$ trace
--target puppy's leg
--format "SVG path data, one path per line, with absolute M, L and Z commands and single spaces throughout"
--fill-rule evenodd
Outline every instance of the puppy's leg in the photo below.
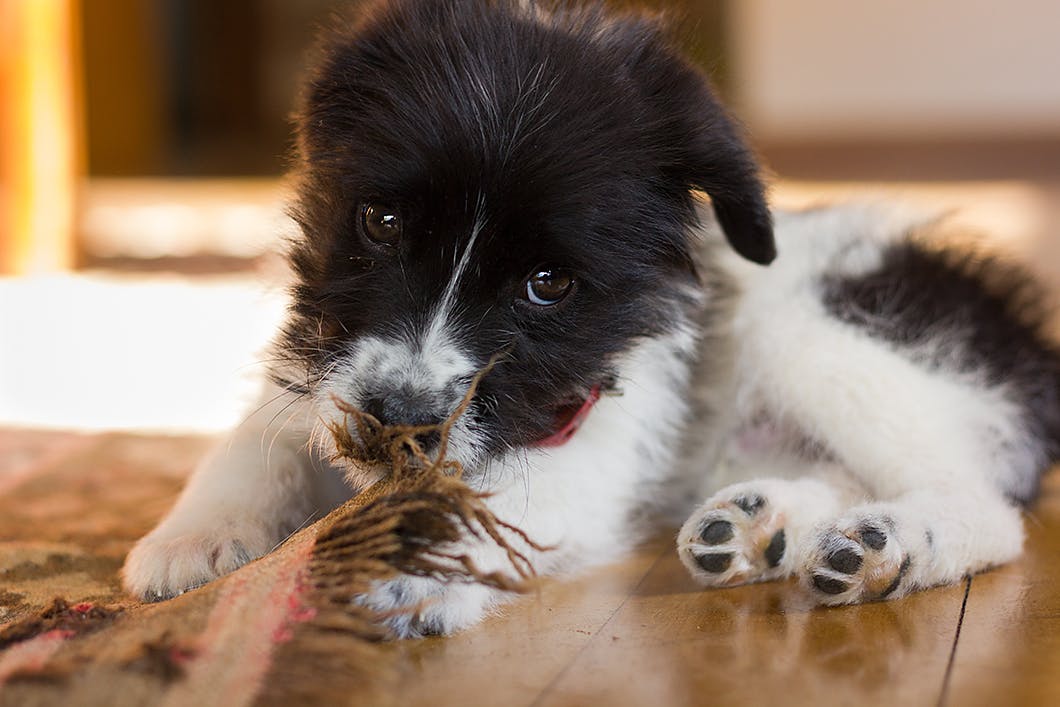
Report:
M 388 616 L 385 622 L 398 638 L 418 638 L 437 635 L 448 635 L 472 626 L 480 621 L 494 608 L 511 599 L 510 594 L 479 584 L 407 575 L 394 579 L 378 583 L 368 595 L 356 599 L 356 601 Z M 478 567 L 485 556 L 494 559 L 487 548 L 468 545 L 448 549 L 456 554 L 466 554 L 475 558 Z M 495 566 L 505 573 L 511 571 L 502 567 L 499 562 Z
M 631 436 L 609 448 L 601 448 L 579 438 L 568 445 L 582 445 L 582 452 L 575 452 L 569 447 L 555 453 L 526 450 L 494 465 L 488 475 L 491 480 L 487 505 L 499 519 L 513 524 L 547 551 L 534 550 L 512 533 L 505 534 L 514 547 L 525 554 L 539 576 L 575 571 L 618 559 L 640 541 L 644 529 L 632 521 L 639 500 L 635 477 L 644 471 L 635 465 L 620 463 L 631 451 L 636 439 Z M 399 636 L 406 637 L 452 633 L 477 623 L 493 609 L 511 600 L 514 595 L 476 584 L 443 581 L 421 577 L 403 577 L 380 585 L 363 600 L 370 606 L 386 611 L 419 607 L 416 611 L 397 612 L 389 622 Z M 467 538 L 446 552 L 468 555 L 482 571 L 513 573 L 506 554 L 489 540 Z M 469 480 L 475 487 L 482 478 Z M 592 458 L 582 453 L 592 451 Z
M 200 465 L 171 511 L 153 531 L 139 541 L 129 554 L 122 571 L 123 583 L 129 593 L 146 600 L 163 600 L 210 581 L 270 551 L 287 536 L 341 499 L 341 481 L 324 470 L 308 451 L 310 412 L 292 395 L 273 389 L 266 391 L 265 403 Z
M 847 487 L 824 478 L 806 478 L 798 480 L 762 479 L 734 484 L 723 489 L 710 498 L 691 515 L 678 534 L 679 557 L 696 580 L 707 586 L 728 586 L 783 578 L 792 575 L 798 567 L 802 548 L 814 538 L 813 529 L 853 503 L 857 496 Z
M 817 528 L 799 563 L 800 580 L 825 604 L 839 604 L 901 597 L 919 589 L 956 582 L 965 575 L 1014 559 L 1022 551 L 1023 531 L 1019 511 L 991 488 L 973 486 L 957 489 L 926 489 L 905 494 L 889 502 L 872 503 L 856 506 Z
M 783 363 L 765 348 L 765 337 L 751 338 L 747 362 L 757 368 L 756 393 L 771 409 L 784 409 L 809 436 L 822 442 L 832 455 L 881 502 L 854 509 L 824 526 L 800 572 L 823 600 L 832 603 L 898 596 L 917 588 L 959 580 L 962 575 L 1010 560 L 1018 554 L 1022 537 L 1019 514 L 1004 498 L 1020 468 L 1033 463 L 1035 444 L 1022 424 L 1022 410 L 1005 396 L 1004 391 L 967 376 L 950 375 L 920 365 L 853 328 L 823 317 L 803 317 L 792 325 L 777 319 L 772 336 L 783 341 L 810 341 L 813 345 L 788 347 Z
M 477 583 L 420 576 L 404 575 L 394 579 L 378 582 L 370 593 L 354 600 L 387 615 L 386 623 L 398 638 L 416 638 L 433 635 L 448 635 L 472 626 L 480 621 L 493 609 L 512 599 L 512 594 Z M 515 574 L 506 554 L 486 538 L 466 536 L 463 540 L 436 550 L 452 556 L 466 556 L 479 570 L 511 576 Z M 539 573 L 546 572 L 556 553 L 541 553 L 523 543 L 511 534 L 507 534 L 508 541 L 528 558 Z M 518 525 L 534 540 L 540 537 L 535 531 L 540 518 L 523 518 Z M 502 493 L 486 501 L 502 520 L 512 518 L 496 505 L 507 506 Z
M 559 569 L 571 570 L 614 559 L 616 551 L 614 537 L 620 537 L 632 544 L 635 540 L 628 525 L 630 508 L 616 488 L 602 487 L 596 498 L 568 480 L 570 469 L 554 471 L 543 466 L 532 470 L 525 477 L 512 468 L 494 470 L 495 478 L 485 502 L 498 519 L 512 523 L 536 543 L 549 549 L 541 551 L 529 546 L 515 534 L 504 531 L 507 540 L 530 561 L 538 575 L 548 575 Z M 376 610 L 392 613 L 387 623 L 400 638 L 451 634 L 476 624 L 492 610 L 511 600 L 515 595 L 479 584 L 425 577 L 403 576 L 377 585 L 361 602 Z M 463 540 L 441 550 L 450 555 L 467 557 L 482 571 L 512 575 L 514 571 L 506 553 L 488 538 L 466 536 Z M 586 469 L 587 475 L 603 476 L 603 470 Z

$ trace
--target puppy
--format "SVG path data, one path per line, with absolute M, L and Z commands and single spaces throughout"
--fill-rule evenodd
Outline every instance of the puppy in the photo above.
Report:
M 774 228 L 754 159 L 701 76 L 679 57 L 649 19 L 611 16 L 596 7 L 551 9 L 512 0 L 394 0 L 328 38 L 305 91 L 298 127 L 298 194 L 293 213 L 302 230 L 290 253 L 297 279 L 287 322 L 277 339 L 272 380 L 257 411 L 197 471 L 171 513 L 131 551 L 123 571 L 127 590 L 144 599 L 165 599 L 233 571 L 374 481 L 378 470 L 334 463 L 335 444 L 327 427 L 344 424 L 338 398 L 391 423 L 427 425 L 448 417 L 474 377 L 498 351 L 503 355 L 453 429 L 449 449 L 497 514 L 554 551 L 530 554 L 541 574 L 573 570 L 623 557 L 654 510 L 703 501 L 678 534 L 678 553 L 694 577 L 711 587 L 797 576 L 822 604 L 896 598 L 1010 560 L 1022 548 L 1020 505 L 1034 498 L 1040 475 L 1060 451 L 1060 355 L 1041 335 L 1019 272 L 928 248 L 914 237 L 924 224 L 892 208 L 842 207 L 776 216 L 777 263 Z M 502 598 L 488 588 L 410 577 L 379 585 L 364 601 L 380 608 L 422 606 L 393 620 L 401 636 L 447 633 L 475 623 Z M 468 539 L 465 548 L 483 568 L 503 568 L 498 551 Z

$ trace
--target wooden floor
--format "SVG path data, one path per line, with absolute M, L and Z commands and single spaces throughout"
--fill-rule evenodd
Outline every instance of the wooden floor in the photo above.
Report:
M 459 636 L 391 644 L 403 674 L 399 704 L 418 705 L 760 705 L 874 705 L 1060 705 L 1060 470 L 1049 476 L 1041 500 L 1027 515 L 1028 550 L 1020 561 L 951 586 L 892 602 L 839 609 L 812 609 L 794 584 L 772 584 L 717 591 L 699 591 L 677 561 L 670 537 L 662 537 L 635 552 L 630 558 L 575 579 L 547 582 L 538 595 L 523 598 L 502 614 Z M 106 541 L 115 559 L 170 504 L 182 477 L 208 446 L 208 439 L 116 435 L 91 436 L 0 430 L 0 501 L 22 495 L 27 501 L 15 512 L 27 515 L 16 539 L 40 538 L 67 543 Z M 78 501 L 45 518 L 40 512 L 50 484 L 76 487 Z M 110 487 L 93 482 L 93 469 L 118 470 Z M 103 539 L 84 535 L 88 526 L 122 528 Z M 113 584 L 113 576 L 94 579 L 103 585 Z
M 1040 502 L 1027 517 L 1029 537 L 1026 555 L 1017 563 L 968 579 L 957 586 L 936 589 L 893 602 L 834 609 L 811 609 L 795 584 L 784 583 L 711 591 L 698 590 L 677 560 L 669 537 L 642 549 L 630 559 L 574 581 L 550 583 L 541 593 L 464 635 L 395 647 L 407 656 L 407 703 L 419 705 L 486 702 L 509 705 L 871 705 L 1060 705 L 1060 474 L 1052 475 Z

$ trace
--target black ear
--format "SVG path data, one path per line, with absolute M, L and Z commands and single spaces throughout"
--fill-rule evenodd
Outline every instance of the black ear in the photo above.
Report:
M 664 38 L 657 24 L 636 19 L 615 30 L 610 38 L 627 53 L 626 66 L 643 93 L 649 114 L 644 121 L 654 131 L 651 138 L 666 174 L 687 188 L 702 190 L 710 196 L 718 220 L 730 244 L 740 255 L 756 263 L 769 264 L 776 256 L 772 220 L 756 160 L 744 141 L 739 128 L 715 97 L 706 78 L 679 55 Z
M 699 91 L 691 93 L 687 103 L 683 106 L 687 140 L 683 159 L 689 184 L 704 191 L 710 196 L 716 216 L 731 246 L 741 255 L 751 261 L 765 265 L 773 261 L 777 255 L 772 220 L 756 160 L 740 135 L 736 126 L 714 97 L 704 80 L 700 79 Z

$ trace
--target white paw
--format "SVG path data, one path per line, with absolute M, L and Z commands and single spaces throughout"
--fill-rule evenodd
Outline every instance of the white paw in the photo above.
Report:
M 833 523 L 827 524 L 819 528 L 799 571 L 801 580 L 821 604 L 845 604 L 879 600 L 903 596 L 913 589 L 906 580 L 911 563 L 910 555 L 904 550 L 898 537 L 895 521 L 889 514 L 853 512 Z
M 357 599 L 361 603 L 388 615 L 385 622 L 399 638 L 416 638 L 434 635 L 448 635 L 480 622 L 497 600 L 496 592 L 485 586 L 456 581 L 445 582 L 425 577 L 406 576 L 379 583 L 368 595 Z
M 123 587 L 131 594 L 144 601 L 158 601 L 168 599 L 207 583 L 240 567 L 270 550 L 269 536 L 265 529 L 252 523 L 246 523 L 241 525 L 199 530 L 187 533 L 175 533 L 161 526 L 138 542 L 127 557 L 122 570 Z
M 791 573 L 790 562 L 786 562 L 787 546 L 784 515 L 761 493 L 750 486 L 741 484 L 724 490 L 709 500 L 692 514 L 678 534 L 679 557 L 695 579 L 706 586 L 729 586 L 779 578 Z

